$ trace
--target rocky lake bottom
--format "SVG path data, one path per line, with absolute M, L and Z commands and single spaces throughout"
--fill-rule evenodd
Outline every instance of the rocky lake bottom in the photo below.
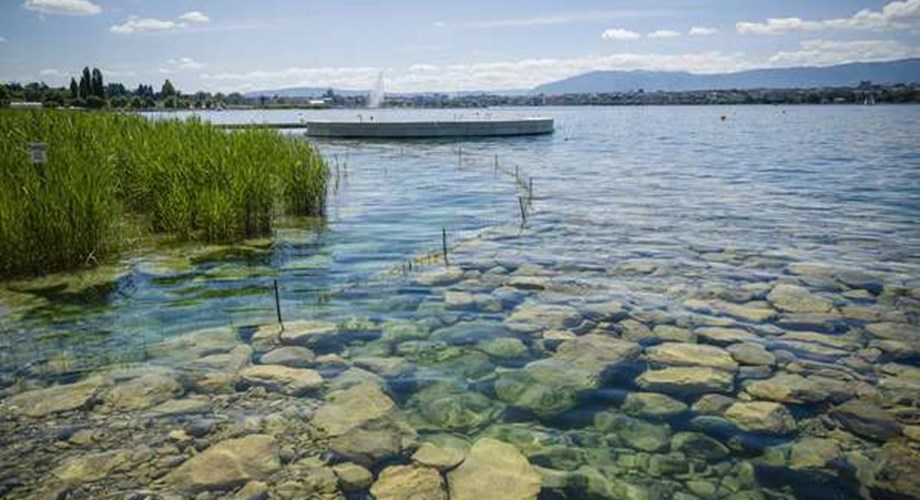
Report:
M 875 171 L 794 173 L 784 153 L 802 165 L 820 163 L 813 155 L 841 155 L 831 125 L 855 121 L 791 110 L 788 127 L 825 128 L 809 139 L 813 153 L 786 153 L 802 137 L 787 131 L 743 171 L 722 171 L 737 160 L 730 149 L 770 142 L 749 129 L 764 133 L 765 108 L 736 110 L 728 120 L 748 123 L 731 132 L 709 128 L 722 110 L 679 110 L 617 111 L 618 127 L 650 120 L 665 131 L 677 111 L 701 136 L 634 137 L 630 150 L 601 140 L 608 111 L 557 110 L 566 135 L 544 140 L 467 144 L 487 152 L 464 160 L 452 144 L 423 145 L 408 154 L 402 144 L 320 145 L 327 157 L 349 154 L 349 171 L 325 226 L 293 230 L 236 246 L 142 254 L 101 272 L 8 284 L 0 296 L 4 341 L 0 368 L 0 498 L 570 499 L 899 499 L 920 497 L 920 238 L 916 198 L 918 152 L 881 146 L 852 152 L 852 162 L 877 166 Z M 494 163 L 514 161 L 537 180 L 534 193 L 498 174 Z M 875 202 L 853 195 L 824 198 L 828 183 L 839 192 L 873 183 L 882 184 Z M 880 166 L 896 163 L 904 196 L 878 178 Z M 673 159 L 690 150 L 677 172 L 661 174 L 657 155 Z M 516 220 L 519 196 L 529 197 L 526 224 Z M 447 263 L 441 254 L 441 227 L 451 228 Z M 909 131 L 917 122 L 914 110 L 895 115 Z M 738 176 L 758 188 L 739 196 Z M 274 279 L 281 283 L 280 305 L 271 300 Z M 860 120 L 868 130 L 892 117 Z M 553 167 L 573 158 L 571 172 L 559 173 Z M 425 162 L 448 166 L 433 175 Z M 653 172 L 632 171 L 634 165 L 648 163 Z M 727 153 L 698 152 L 699 143 Z M 908 136 L 885 139 L 910 145 Z

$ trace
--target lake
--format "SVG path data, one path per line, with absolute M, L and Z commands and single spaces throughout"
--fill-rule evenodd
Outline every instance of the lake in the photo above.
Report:
M 879 498 L 916 497 L 920 409 L 920 108 L 912 106 L 679 106 L 444 110 L 223 111 L 198 114 L 216 123 L 283 122 L 318 119 L 391 120 L 550 116 L 557 122 L 552 136 L 458 140 L 314 140 L 332 168 L 326 220 L 286 219 L 271 237 L 230 246 L 168 245 L 131 251 L 122 262 L 93 271 L 8 283 L 0 291 L 1 496 L 69 491 L 77 498 L 124 495 L 151 486 L 187 493 L 237 488 L 259 477 L 280 497 L 366 495 L 369 484 L 343 480 L 352 464 L 378 474 L 386 465 L 414 463 L 443 470 L 452 491 L 475 491 L 475 484 L 503 484 L 524 499 L 539 490 L 541 498 L 859 498 L 861 490 Z M 224 445 L 229 455 L 271 455 L 277 466 L 206 485 L 207 465 L 188 458 Z M 494 477 L 508 456 L 527 458 L 503 478 Z M 262 435 L 272 446 L 249 442 Z

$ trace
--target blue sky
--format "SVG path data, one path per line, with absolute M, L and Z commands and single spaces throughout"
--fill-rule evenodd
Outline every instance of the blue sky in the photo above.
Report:
M 0 80 L 63 82 L 85 65 L 100 67 L 109 79 L 132 85 L 172 80 L 183 91 L 207 90 L 240 91 L 291 86 L 328 86 L 357 89 L 370 88 L 379 70 L 384 72 L 388 91 L 519 89 L 593 70 L 646 69 L 715 72 L 767 67 L 835 64 L 844 62 L 886 60 L 920 56 L 920 0 L 658 0 L 634 1 L 566 0 L 441 1 L 429 0 L 374 1 L 324 0 L 3 0 L 0 10 Z

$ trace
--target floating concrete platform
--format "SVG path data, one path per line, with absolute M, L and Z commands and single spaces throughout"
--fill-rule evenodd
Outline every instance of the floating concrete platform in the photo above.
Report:
M 265 127 L 283 129 L 305 129 L 307 136 L 343 138 L 431 138 L 513 136 L 551 134 L 554 130 L 554 120 L 550 118 L 531 118 L 500 120 L 455 120 L 433 121 L 309 121 L 294 123 L 236 124 L 226 124 L 220 126 L 230 129 L 257 127 Z

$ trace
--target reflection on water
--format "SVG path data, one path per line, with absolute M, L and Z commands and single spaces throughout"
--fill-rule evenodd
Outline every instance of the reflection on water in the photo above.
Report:
M 232 246 L 138 251 L 113 269 L 9 284 L 2 293 L 2 437 L 2 494 L 122 495 L 144 488 L 191 496 L 207 491 L 267 492 L 282 498 L 357 496 L 400 499 L 410 491 L 434 498 L 494 497 L 499 488 L 509 498 L 792 498 L 918 497 L 920 360 L 920 152 L 914 143 L 920 112 L 911 107 L 565 108 L 518 111 L 556 117 L 557 134 L 547 137 L 443 142 L 319 141 L 335 173 L 326 223 L 287 219 L 270 239 Z M 215 112 L 207 118 L 225 122 L 345 117 L 346 111 Z M 456 111 L 378 111 L 376 119 L 444 118 Z M 450 267 L 443 264 L 442 229 L 447 231 Z

